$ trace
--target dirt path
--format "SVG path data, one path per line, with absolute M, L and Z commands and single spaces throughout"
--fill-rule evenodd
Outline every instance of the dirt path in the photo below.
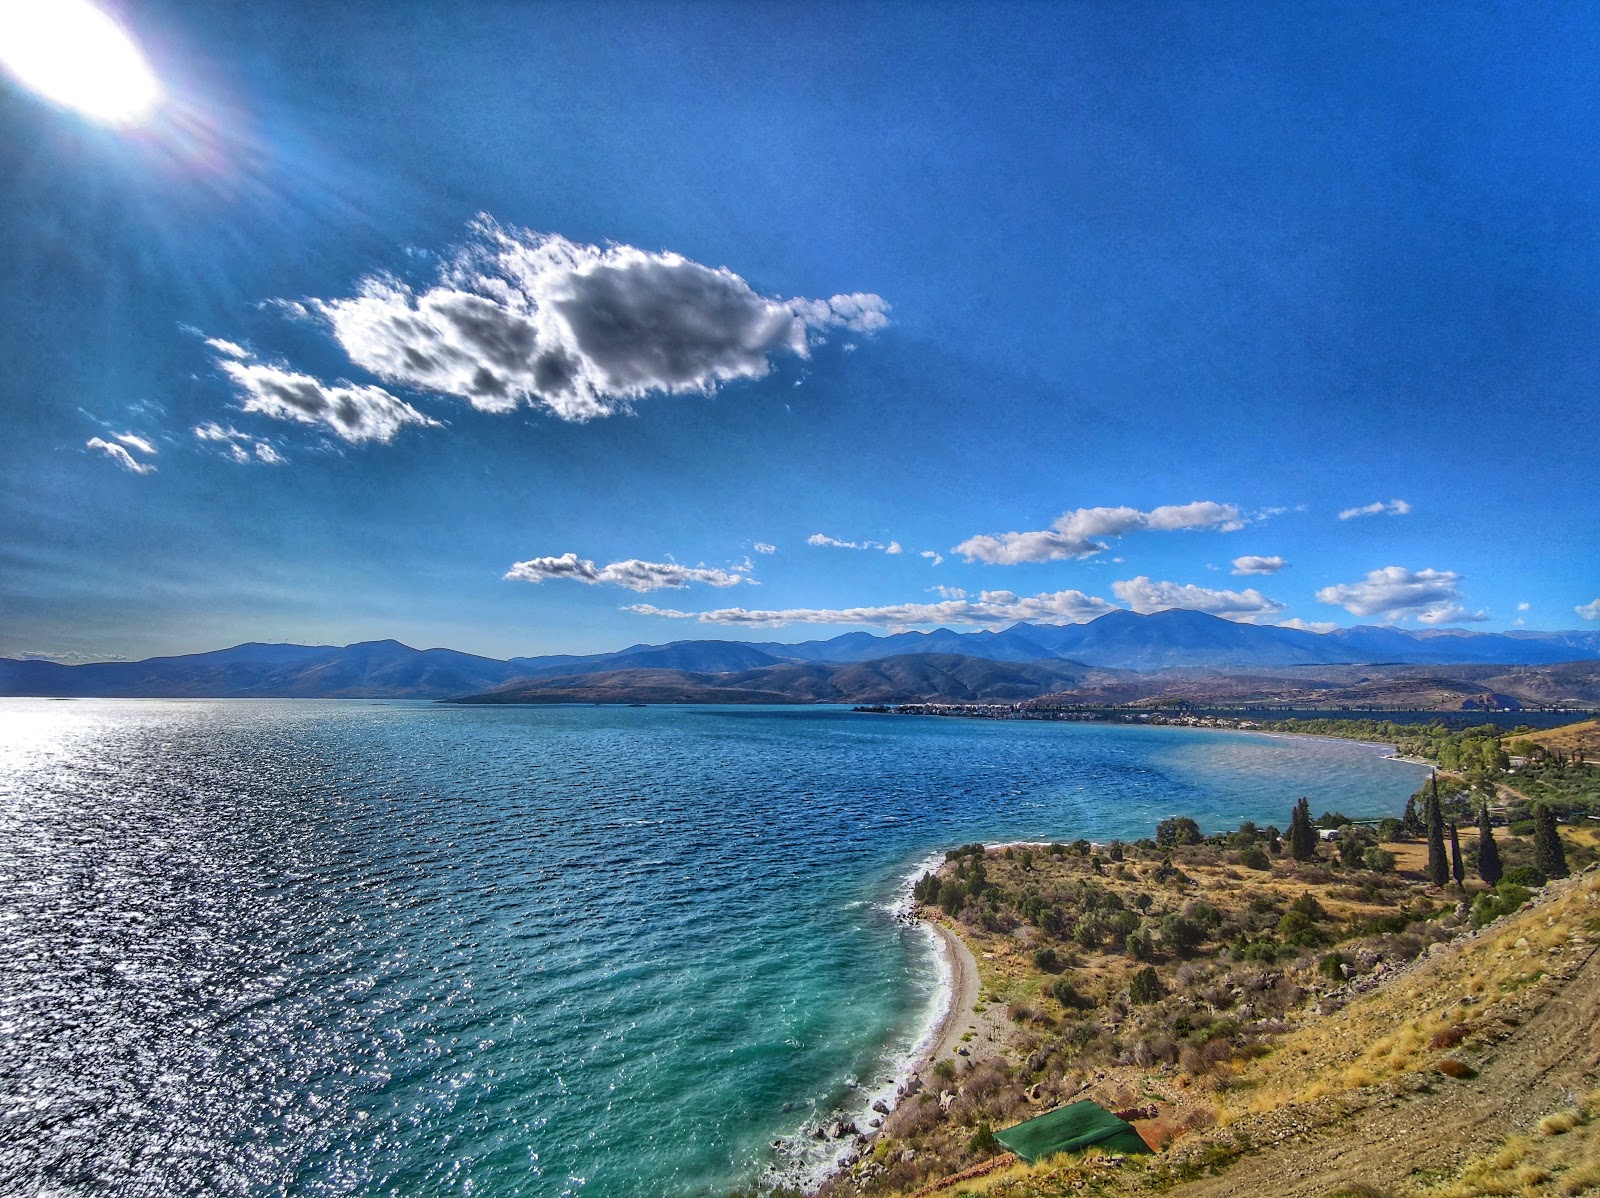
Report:
M 1431 1094 L 1379 1099 L 1365 1109 L 1318 1128 L 1282 1128 L 1286 1139 L 1231 1166 L 1218 1175 L 1177 1187 L 1170 1193 L 1186 1198 L 1256 1194 L 1285 1198 L 1321 1198 L 1340 1186 L 1360 1181 L 1384 1190 L 1420 1171 L 1457 1170 L 1468 1159 L 1486 1152 L 1512 1133 L 1528 1133 L 1541 1117 L 1593 1089 L 1600 1074 L 1600 951 L 1592 950 L 1522 1023 L 1489 1051 L 1477 1078 L 1460 1082 L 1438 1078 Z

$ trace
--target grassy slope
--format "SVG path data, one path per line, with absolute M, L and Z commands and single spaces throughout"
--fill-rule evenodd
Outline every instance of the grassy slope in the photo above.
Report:
M 1085 995 L 1111 1007 L 1095 1023 L 1112 1025 L 1118 1045 L 1085 1044 L 1072 1071 L 1038 1057 L 1040 1045 L 1071 1036 L 1077 1026 L 1066 1009 L 1056 1016 L 1048 985 L 1016 931 L 964 932 L 980 958 L 988 1001 L 1009 1002 L 1017 1023 L 1008 1096 L 1004 1061 L 979 1063 L 966 1078 L 996 1091 L 946 1118 L 976 1121 L 986 1112 L 1021 1119 L 1068 1097 L 1087 1095 L 1114 1107 L 1156 1101 L 1161 1115 L 1140 1125 L 1153 1140 L 1177 1139 L 1148 1169 L 1137 1163 L 1058 1162 L 1035 1169 L 1015 1163 L 940 1191 L 1026 1198 L 1096 1189 L 1141 1191 L 1181 1183 L 1178 1193 L 1330 1194 L 1346 1183 L 1376 1186 L 1355 1194 L 1578 1194 L 1600 1186 L 1600 1142 L 1587 1093 L 1600 1078 L 1600 958 L 1600 877 L 1593 874 L 1551 887 L 1540 901 L 1478 935 L 1435 947 L 1412 966 L 1396 965 L 1364 994 L 1323 996 L 1295 964 L 1276 966 L 1273 994 L 1303 982 L 1310 992 L 1300 1008 L 1272 1012 L 1278 1034 L 1240 1036 L 1238 997 L 1219 992 L 1215 983 L 1250 985 L 1251 971 L 1236 966 L 1222 976 L 1203 961 L 1162 965 L 1169 989 L 1184 987 L 1183 1002 L 1231 1006 L 1227 1039 L 1245 1050 L 1208 1052 L 1212 1039 L 1189 1036 L 1177 1061 L 1138 1066 L 1132 1039 L 1161 1033 L 1162 1017 L 1114 1002 L 1136 964 L 1115 953 L 1087 953 L 1070 975 Z M 1316 881 L 1281 864 L 1270 877 L 1222 864 L 1182 864 L 1191 881 L 1172 897 L 1226 904 L 1227 893 L 1279 903 L 1311 889 L 1328 912 L 1330 927 L 1408 899 L 1388 891 L 1369 902 L 1344 879 Z M 917 1143 L 960 1168 L 986 1155 L 963 1146 L 967 1126 L 941 1137 L 927 1113 L 912 1100 L 890 1120 L 880 1158 L 901 1171 L 880 1179 L 913 1181 L 906 1164 L 895 1166 L 896 1145 Z M 990 855 L 989 876 L 1002 887 L 1021 866 Z M 1447 1058 L 1482 1077 L 1450 1081 L 1436 1071 Z M 1188 1180 L 1243 1155 L 1244 1160 L 1210 1181 Z M 1029 1104 L 1014 1093 L 1031 1080 L 1038 1102 Z M 1281 1005 L 1271 994 L 1251 995 L 1265 1009 Z M 1149 881 L 1135 864 L 1129 892 Z M 1030 1071 L 1018 1059 L 1030 1052 L 1043 1069 Z M 1414 1132 L 1397 1140 L 1389 1132 L 1402 1122 Z M 1568 835 L 1592 846 L 1592 830 Z M 898 1192 L 891 1186 L 866 1185 L 867 1192 Z M 1400 1102 L 1403 1117 L 1384 1109 Z

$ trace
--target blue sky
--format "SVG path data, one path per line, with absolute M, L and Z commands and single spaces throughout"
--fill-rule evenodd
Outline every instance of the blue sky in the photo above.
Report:
M 163 88 L 148 120 L 107 126 L 0 74 L 0 392 L 0 653 L 79 659 L 201 650 L 252 639 L 334 643 L 388 637 L 503 656 L 690 638 L 807 639 L 855 627 L 985 627 L 1181 605 L 1271 624 L 1573 628 L 1600 618 L 1597 369 L 1600 18 L 1580 7 L 1156 5 L 194 5 L 155 2 L 119 10 Z

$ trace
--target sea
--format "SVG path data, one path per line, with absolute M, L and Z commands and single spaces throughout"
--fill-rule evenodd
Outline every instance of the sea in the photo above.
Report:
M 1287 821 L 1296 798 L 1357 817 L 1396 814 L 1427 772 L 1359 742 L 1181 728 L 872 715 L 833 707 L 509 707 L 378 701 L 0 700 L 0 1193 L 11 1195 L 542 1195 L 593 1198 L 718 1198 L 751 1186 L 815 1181 L 842 1149 L 812 1133 L 836 1117 L 867 1123 L 873 1099 L 890 1093 L 942 1008 L 948 985 L 926 932 L 903 917 L 907 889 L 920 870 L 960 843 L 1138 839 L 1169 814 L 1189 814 L 1208 830 Z

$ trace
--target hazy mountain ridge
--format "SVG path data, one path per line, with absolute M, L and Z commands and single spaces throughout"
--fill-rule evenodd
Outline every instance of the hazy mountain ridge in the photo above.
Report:
M 660 686 L 703 688 L 714 677 L 720 690 L 755 691 L 774 684 L 783 701 L 821 701 L 837 692 L 852 702 L 882 686 L 870 674 L 840 675 L 834 670 L 807 673 L 799 667 L 863 665 L 894 659 L 948 657 L 1013 666 L 1066 667 L 1081 687 L 1085 671 L 1213 670 L 1235 674 L 1294 667 L 1382 664 L 1533 666 L 1600 659 L 1600 632 L 1504 633 L 1359 627 L 1326 633 L 1235 623 L 1199 612 L 1175 610 L 1148 615 L 1118 610 L 1085 624 L 1055 626 L 1020 623 L 1002 631 L 955 632 L 949 629 L 879 636 L 863 632 L 798 643 L 685 640 L 662 645 L 637 644 L 614 653 L 493 659 L 442 648 L 417 650 L 393 641 L 364 642 L 343 647 L 251 644 L 201 654 L 70 666 L 45 661 L 0 659 L 0 694 L 70 697 L 256 697 L 449 698 L 495 691 L 508 685 L 591 675 L 595 686 L 616 685 L 614 675 L 645 670 L 674 674 Z M 969 693 L 1022 699 L 1041 694 L 1049 676 L 1021 671 L 978 678 L 975 667 L 949 667 L 933 689 L 955 702 Z M 895 667 L 896 687 L 918 686 L 903 665 Z M 774 671 L 753 685 L 741 679 L 763 671 Z

